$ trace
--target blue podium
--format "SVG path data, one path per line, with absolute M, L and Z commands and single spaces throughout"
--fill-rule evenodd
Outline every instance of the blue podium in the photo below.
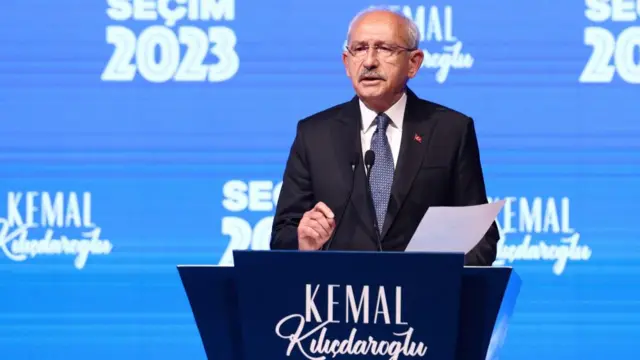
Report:
M 182 265 L 178 268 L 208 359 L 230 360 L 329 359 L 401 359 L 466 360 L 495 359 L 505 337 L 509 320 L 522 282 L 510 267 L 464 267 L 463 254 L 451 253 L 385 252 L 360 252 L 234 251 L 234 267 Z

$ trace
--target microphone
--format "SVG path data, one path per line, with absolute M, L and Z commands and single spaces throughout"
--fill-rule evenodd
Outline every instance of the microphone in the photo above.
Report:
M 368 206 L 373 217 L 376 242 L 378 246 L 378 251 L 382 251 L 382 246 L 380 236 L 379 226 L 373 202 L 372 194 L 370 186 L 370 178 L 371 170 L 374 164 L 375 160 L 375 153 L 371 150 L 367 150 L 365 154 L 364 161 L 366 167 L 367 173 L 366 182 L 368 197 Z
M 351 161 L 352 173 L 352 182 L 348 197 L 346 201 L 344 209 L 341 214 L 339 219 L 337 219 L 336 226 L 332 234 L 328 240 L 323 247 L 323 250 L 329 250 L 331 244 L 337 233 L 340 225 L 341 224 L 352 197 L 356 177 L 355 172 L 359 164 L 360 160 L 360 155 L 357 151 Z

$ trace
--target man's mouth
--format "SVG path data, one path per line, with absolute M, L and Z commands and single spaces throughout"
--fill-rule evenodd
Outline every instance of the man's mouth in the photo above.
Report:
M 384 79 L 378 76 L 363 76 L 360 81 L 366 83 L 373 83 L 384 80 Z

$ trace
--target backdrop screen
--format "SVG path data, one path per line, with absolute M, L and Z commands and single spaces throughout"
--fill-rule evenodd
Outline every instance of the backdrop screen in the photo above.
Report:
M 22 0 L 2 2 L 0 16 L 0 339 L 2 359 L 205 359 L 205 354 L 176 269 L 177 264 L 231 264 L 231 249 L 267 249 L 282 173 L 298 120 L 353 97 L 353 91 L 340 60 L 349 21 L 358 11 L 375 4 L 367 1 L 164 0 L 52 1 Z M 466 113 L 475 119 L 490 200 L 507 199 L 498 221 L 502 235 L 496 265 L 514 266 L 524 281 L 504 350 L 503 359 L 634 359 L 633 343 L 640 334 L 640 232 L 637 228 L 640 172 L 640 2 L 636 0 L 536 1 L 421 1 L 409 0 L 390 4 L 413 19 L 421 31 L 420 47 L 426 52 L 423 67 L 409 85 L 419 96 Z

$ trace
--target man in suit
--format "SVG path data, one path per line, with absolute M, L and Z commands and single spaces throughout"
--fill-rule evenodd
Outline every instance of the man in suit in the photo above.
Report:
M 343 62 L 357 95 L 352 100 L 315 114 L 299 122 L 286 167 L 273 225 L 271 249 L 403 251 L 429 206 L 460 206 L 486 203 L 487 199 L 474 125 L 472 119 L 456 111 L 419 98 L 407 86 L 407 81 L 415 76 L 425 56 L 418 47 L 419 33 L 411 20 L 389 10 L 368 10 L 356 16 L 349 27 L 347 47 L 343 54 Z M 467 265 L 490 266 L 495 259 L 499 236 L 495 222 L 474 249 L 464 257 Z M 375 153 L 373 166 L 368 169 L 365 158 L 368 149 Z

